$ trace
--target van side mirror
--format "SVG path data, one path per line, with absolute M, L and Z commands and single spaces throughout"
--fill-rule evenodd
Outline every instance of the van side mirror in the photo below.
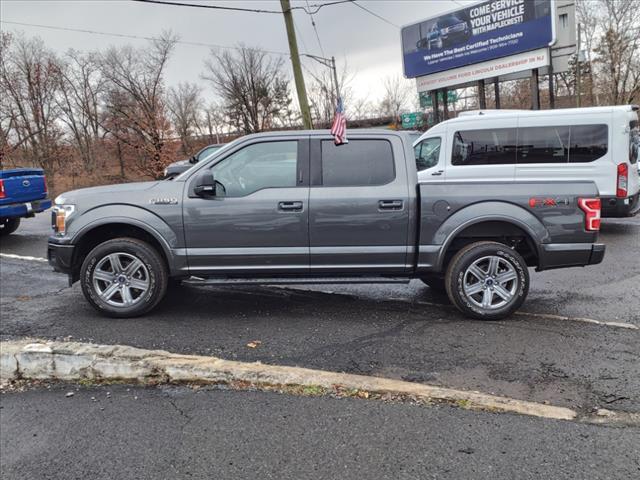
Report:
M 199 196 L 203 197 L 216 195 L 216 184 L 215 179 L 213 173 L 210 169 L 205 169 L 197 177 L 194 189 L 194 193 Z

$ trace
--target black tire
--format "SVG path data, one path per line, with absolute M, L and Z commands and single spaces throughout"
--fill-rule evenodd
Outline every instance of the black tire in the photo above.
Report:
M 529 275 L 526 263 L 520 254 L 502 243 L 484 241 L 470 244 L 458 252 L 452 259 L 446 271 L 445 284 L 449 300 L 464 314 L 475 319 L 490 320 L 498 320 L 509 316 L 521 306 L 527 296 L 529 288 Z M 475 274 L 470 270 L 476 271 L 479 275 Z M 472 294 L 478 288 L 482 289 Z M 483 281 L 478 277 L 484 276 Z
M 419 279 L 431 289 L 439 293 L 446 293 L 445 280 L 443 276 L 434 274 L 430 274 L 428 275 L 424 275 Z
M 143 241 L 133 238 L 116 238 L 105 242 L 95 247 L 86 257 L 81 268 L 80 280 L 84 296 L 97 311 L 111 317 L 128 318 L 139 316 L 149 312 L 162 300 L 166 293 L 168 281 L 167 267 L 161 255 L 155 248 Z M 96 278 L 98 267 L 100 276 L 109 275 L 112 271 L 113 281 Z M 112 257 L 118 257 L 117 264 L 123 268 L 113 269 Z M 146 290 L 135 288 L 138 284 L 146 286 Z M 112 291 L 108 289 L 113 289 L 110 299 L 105 297 Z M 137 268 L 132 273 L 128 273 L 128 269 Z M 134 258 L 140 262 L 134 264 Z M 130 304 L 126 304 L 128 297 Z M 124 296 L 125 290 L 129 293 Z M 102 293 L 98 288 L 103 288 Z
M 16 231 L 20 224 L 21 218 L 4 218 L 0 220 L 0 236 L 8 235 Z

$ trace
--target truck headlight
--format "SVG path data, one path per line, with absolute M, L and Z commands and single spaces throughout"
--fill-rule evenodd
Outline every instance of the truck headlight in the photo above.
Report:
M 57 204 L 53 207 L 52 220 L 52 227 L 54 231 L 57 235 L 64 236 L 66 232 L 66 225 L 68 218 L 72 215 L 75 210 L 75 206 L 68 204 Z

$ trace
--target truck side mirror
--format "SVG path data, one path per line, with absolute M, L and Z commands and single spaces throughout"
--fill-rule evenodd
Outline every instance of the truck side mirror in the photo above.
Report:
M 206 169 L 198 175 L 194 189 L 194 193 L 199 196 L 203 197 L 216 195 L 216 184 L 215 179 L 213 173 L 210 169 Z

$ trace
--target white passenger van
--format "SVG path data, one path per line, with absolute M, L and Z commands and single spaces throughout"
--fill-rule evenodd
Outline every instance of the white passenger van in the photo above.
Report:
M 461 113 L 458 117 L 437 124 L 422 135 L 414 144 L 420 182 L 463 182 L 590 180 L 597 184 L 602 202 L 602 216 L 614 217 L 633 215 L 640 210 L 639 194 L 640 184 L 638 165 L 640 138 L 638 119 L 638 106 L 612 106 L 533 111 L 527 110 L 486 110 Z

